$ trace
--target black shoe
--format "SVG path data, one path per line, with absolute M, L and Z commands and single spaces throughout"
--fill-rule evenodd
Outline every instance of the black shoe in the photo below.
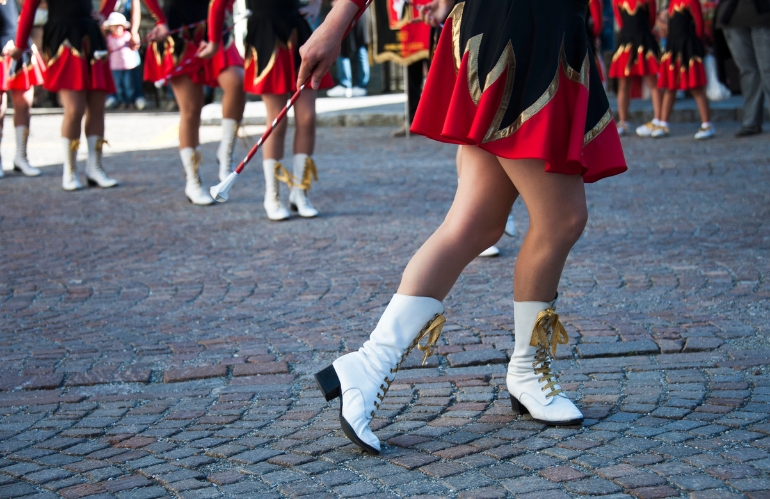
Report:
M 761 134 L 763 130 L 758 126 L 742 126 L 740 130 L 735 134 L 735 137 L 746 137 Z

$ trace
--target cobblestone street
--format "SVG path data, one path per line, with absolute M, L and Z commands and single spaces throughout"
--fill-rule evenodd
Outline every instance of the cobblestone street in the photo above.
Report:
M 50 165 L 37 180 L 6 172 L 0 188 L 0 498 L 132 499 L 237 497 L 498 498 L 770 498 L 770 135 L 735 140 L 738 123 L 719 122 L 717 139 L 696 144 L 693 123 L 674 123 L 669 139 L 623 139 L 630 172 L 587 187 L 591 219 L 564 270 L 559 311 L 571 340 L 557 352 L 562 385 L 587 417 L 583 426 L 555 429 L 512 414 L 505 382 L 507 355 L 513 350 L 512 271 L 528 218 L 520 201 L 513 209 L 520 235 L 500 241 L 501 257 L 473 261 L 446 300 L 448 322 L 437 354 L 422 368 L 416 351 L 392 386 L 371 426 L 384 445 L 380 457 L 365 455 L 339 430 L 337 402 L 325 403 L 311 376 L 341 354 L 362 345 L 394 291 L 409 257 L 441 222 L 455 190 L 454 148 L 420 138 L 392 139 L 388 128 L 320 128 L 316 158 L 321 178 L 310 194 L 322 217 L 269 223 L 262 207 L 261 155 L 248 168 L 226 204 L 198 208 L 185 200 L 183 175 L 175 145 L 175 115 L 108 115 L 105 168 L 122 182 L 116 190 L 62 191 L 58 116 L 33 117 L 30 156 L 33 165 Z M 206 186 L 214 183 L 217 126 L 203 129 Z M 12 159 L 13 132 L 7 119 L 3 158 Z

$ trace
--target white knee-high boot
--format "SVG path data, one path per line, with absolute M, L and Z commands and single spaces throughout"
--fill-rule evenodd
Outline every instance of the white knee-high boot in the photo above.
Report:
M 41 175 L 41 171 L 38 169 L 31 166 L 28 161 L 27 156 L 27 146 L 29 134 L 29 129 L 26 125 L 15 126 L 16 136 L 16 153 L 13 162 L 14 169 L 21 172 L 26 176 L 32 177 Z
M 221 123 L 222 133 L 222 138 L 217 153 L 217 159 L 219 167 L 219 177 L 220 183 L 224 181 L 232 171 L 233 156 L 239 123 L 235 120 L 227 118 L 223 118 Z
M 566 344 L 568 340 L 567 334 L 555 311 L 556 300 L 549 302 L 514 302 L 515 340 L 514 352 L 508 366 L 507 387 L 510 394 L 513 411 L 518 414 L 529 412 L 536 421 L 552 425 L 573 425 L 583 422 L 583 415 L 560 388 L 558 379 L 551 369 L 552 356 L 555 352 L 557 344 Z
M 199 172 L 199 167 L 202 160 L 201 153 L 196 149 L 188 147 L 180 149 L 180 155 L 186 176 L 186 180 L 185 195 L 191 203 L 198 205 L 209 205 L 214 204 L 214 200 L 208 192 L 203 188 L 201 178 Z
M 82 189 L 82 185 L 79 180 L 77 174 L 77 153 L 80 143 L 79 139 L 70 139 L 62 137 L 62 142 L 64 149 L 64 157 L 62 183 L 63 190 L 72 191 Z
M 263 162 L 263 169 L 265 181 L 265 193 L 263 206 L 269 219 L 275 221 L 279 221 L 289 219 L 289 213 L 280 200 L 279 185 L 281 181 L 291 185 L 291 177 L 279 161 L 274 159 L 265 159 Z
M 114 187 L 118 185 L 118 181 L 108 176 L 103 167 L 102 161 L 103 155 L 103 147 L 106 142 L 102 136 L 87 136 L 88 148 L 88 155 L 86 167 L 86 175 L 88 184 L 92 186 L 98 186 L 104 188 Z
M 313 179 L 318 180 L 317 168 L 313 159 L 306 154 L 300 153 L 294 155 L 293 162 L 293 166 L 294 184 L 291 189 L 289 200 L 291 209 L 297 211 L 301 217 L 310 218 L 318 216 L 318 212 L 314 207 L 309 199 L 308 195 Z
M 445 322 L 443 305 L 440 301 L 427 297 L 418 297 L 395 294 L 369 338 L 359 350 L 340 357 L 329 366 L 315 375 L 316 380 L 327 401 L 340 397 L 340 423 L 345 434 L 358 446 L 371 453 L 378 454 L 380 450 L 380 443 L 369 427 L 370 422 L 394 379 L 400 365 L 415 346 L 425 352 L 425 358 L 431 355 Z

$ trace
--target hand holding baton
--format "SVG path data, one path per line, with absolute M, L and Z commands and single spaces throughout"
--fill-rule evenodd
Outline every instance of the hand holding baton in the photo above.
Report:
M 210 188 L 210 195 L 218 202 L 224 202 L 228 200 L 230 190 L 245 167 L 253 158 L 261 146 L 270 136 L 279 123 L 287 116 L 288 112 L 298 100 L 306 86 L 310 83 L 312 77 L 311 73 L 300 86 L 274 120 L 270 123 L 265 131 L 258 141 L 248 152 L 246 156 L 232 173 L 222 182 Z M 373 0 L 366 0 L 365 6 L 360 9 L 358 13 L 348 27 L 342 38 L 348 35 L 355 24 L 362 15 Z

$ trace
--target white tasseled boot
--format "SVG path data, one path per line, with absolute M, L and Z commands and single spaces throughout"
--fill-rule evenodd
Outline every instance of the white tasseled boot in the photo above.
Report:
M 3 178 L 5 175 L 4 171 L 2 167 L 2 162 L 0 158 L 0 178 Z M 4 129 L 0 128 L 0 142 L 2 142 L 2 134 L 3 130 Z
M 180 155 L 186 176 L 186 181 L 185 194 L 189 201 L 196 205 L 210 205 L 216 203 L 211 196 L 203 187 L 199 172 L 199 168 L 202 158 L 201 153 L 196 149 L 188 147 L 180 150 Z
M 221 123 L 222 131 L 222 138 L 217 153 L 217 159 L 219 167 L 219 177 L 220 183 L 224 181 L 232 171 L 233 155 L 239 125 L 237 121 L 227 118 L 223 118 Z
M 90 186 L 98 186 L 102 188 L 110 188 L 118 185 L 118 181 L 108 176 L 103 167 L 102 161 L 103 153 L 103 147 L 106 142 L 102 136 L 87 136 L 88 148 L 88 155 L 86 167 L 86 173 L 87 181 Z
M 443 306 L 440 301 L 427 297 L 417 297 L 395 294 L 366 343 L 359 350 L 340 357 L 329 366 L 315 375 L 316 382 L 328 401 L 340 396 L 340 422 L 345 435 L 358 446 L 371 453 L 378 454 L 380 450 L 380 442 L 368 426 L 371 421 L 403 361 L 415 347 L 425 352 L 424 360 L 432 354 L 445 322 Z M 424 337 L 427 342 L 419 344 Z
M 69 191 L 79 190 L 82 189 L 82 185 L 79 180 L 77 174 L 77 153 L 80 143 L 79 139 L 70 139 L 62 137 L 62 142 L 65 154 L 63 166 L 62 186 L 64 190 Z
M 557 344 L 566 344 L 568 340 L 567 334 L 555 311 L 556 299 L 552 302 L 514 302 L 515 340 L 514 352 L 508 366 L 507 381 L 507 388 L 510 394 L 513 411 L 517 414 L 529 413 L 536 421 L 551 425 L 575 425 L 583 422 L 583 415 L 560 388 L 558 378 L 551 370 L 552 356 L 555 352 Z
M 292 186 L 289 199 L 291 209 L 298 212 L 301 217 L 312 218 L 317 216 L 318 212 L 314 207 L 309 199 L 307 194 L 310 189 L 313 179 L 318 182 L 318 175 L 315 163 L 307 154 L 300 153 L 294 155 L 293 162 L 294 185 Z
M 21 172 L 26 176 L 34 177 L 41 175 L 41 171 L 38 169 L 31 166 L 28 161 L 27 156 L 27 146 L 29 134 L 29 127 L 22 125 L 15 127 L 16 135 L 16 153 L 13 162 L 14 169 Z
M 291 186 L 291 177 L 279 161 L 274 159 L 265 159 L 263 162 L 263 168 L 265 180 L 265 194 L 263 206 L 269 219 L 275 221 L 287 220 L 290 216 L 288 211 L 282 203 L 280 199 L 279 190 L 279 182 L 283 181 Z

